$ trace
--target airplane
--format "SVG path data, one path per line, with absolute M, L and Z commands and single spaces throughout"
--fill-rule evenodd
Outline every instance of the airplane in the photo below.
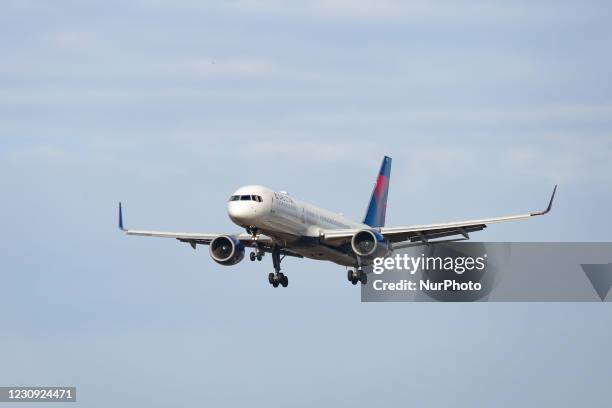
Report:
M 371 265 L 375 258 L 388 256 L 393 250 L 419 245 L 430 245 L 443 242 L 468 240 L 470 233 L 482 230 L 493 223 L 521 220 L 546 214 L 551 210 L 557 186 L 555 185 L 546 210 L 509 216 L 434 224 L 399 227 L 385 227 L 385 220 L 392 159 L 385 155 L 363 221 L 358 222 L 292 197 L 286 191 L 276 191 L 260 185 L 250 185 L 241 187 L 232 194 L 228 202 L 228 215 L 232 222 L 245 229 L 246 233 L 231 234 L 168 232 L 126 229 L 124 226 L 122 204 L 119 203 L 118 226 L 128 235 L 173 238 L 190 245 L 195 250 L 197 245 L 209 245 L 210 256 L 216 263 L 226 266 L 235 265 L 243 260 L 246 248 L 252 248 L 248 259 L 261 261 L 266 253 L 271 254 L 274 271 L 268 274 L 268 282 L 274 287 L 288 287 L 288 278 L 281 270 L 281 262 L 286 256 L 330 261 L 346 267 L 348 281 L 355 285 L 359 282 L 363 285 L 367 284 L 367 274 L 363 266 Z

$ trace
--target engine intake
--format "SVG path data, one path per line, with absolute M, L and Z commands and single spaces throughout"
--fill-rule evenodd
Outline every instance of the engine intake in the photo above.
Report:
M 210 255 L 214 261 L 222 265 L 228 266 L 237 264 L 244 258 L 245 252 L 244 246 L 240 241 L 233 237 L 226 235 L 221 235 L 212 240 L 209 247 Z
M 361 230 L 354 235 L 351 240 L 351 247 L 356 254 L 362 257 L 370 259 L 385 256 L 388 251 L 388 244 L 379 232 L 372 230 Z

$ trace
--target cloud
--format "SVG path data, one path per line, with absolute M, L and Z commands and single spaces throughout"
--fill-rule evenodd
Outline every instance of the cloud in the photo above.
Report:
M 489 22 L 494 20 L 496 24 L 510 23 L 529 20 L 535 22 L 550 17 L 549 8 L 544 5 L 539 6 L 528 2 L 503 2 L 445 1 L 433 2 L 429 1 L 369 0 L 354 1 L 350 0 L 316 0 L 305 2 L 273 0 L 236 0 L 225 4 L 231 9 L 254 13 L 261 13 L 277 15 L 285 15 L 295 18 L 303 17 L 324 19 L 390 22 L 398 21 L 420 23 L 441 23 L 453 25 L 463 24 L 467 21 Z M 563 5 L 555 5 L 555 18 L 572 16 Z
M 147 58 L 146 60 L 130 58 L 123 61 L 116 61 L 112 68 L 112 74 L 147 76 L 165 74 L 175 74 L 187 76 L 191 78 L 217 78 L 221 77 L 232 78 L 253 78 L 269 76 L 277 72 L 279 68 L 272 61 L 261 58 L 254 58 L 239 56 L 221 58 L 193 56 L 158 59 Z M 49 74 L 61 77 L 78 73 L 82 76 L 86 74 L 93 75 L 100 70 L 103 59 L 79 60 L 76 67 L 74 61 L 49 59 L 43 66 L 35 64 L 28 60 L 3 61 L 0 65 L 0 75 L 13 75 L 17 76 L 21 74 L 32 75 L 41 74 Z M 72 40 L 75 46 L 79 39 L 66 40 L 66 47 Z
M 406 137 L 405 143 L 398 143 L 398 139 L 360 138 L 341 138 L 331 135 L 327 137 L 310 137 L 299 140 L 273 138 L 240 144 L 238 155 L 245 158 L 280 159 L 293 163 L 302 163 L 328 165 L 356 162 L 362 163 L 368 167 L 377 166 L 384 155 L 390 155 L 402 159 L 401 166 L 408 169 L 407 174 L 421 174 L 425 168 L 429 175 L 451 175 L 456 174 L 458 168 L 469 166 L 477 160 L 480 152 L 463 145 L 443 144 L 432 142 L 412 140 Z
M 341 139 L 337 136 L 304 138 L 300 140 L 272 138 L 238 143 L 238 155 L 244 158 L 280 159 L 294 163 L 323 164 L 353 162 L 358 158 L 381 157 L 387 153 L 399 159 L 398 165 L 403 169 L 402 173 L 414 175 L 427 173 L 427 178 L 440 176 L 450 178 L 480 174 L 484 179 L 508 176 L 516 178 L 524 177 L 549 183 L 579 183 L 587 181 L 607 182 L 611 181 L 610 163 L 612 163 L 612 138 L 608 136 L 580 138 L 575 135 L 546 135 L 508 139 L 496 139 L 491 141 L 479 136 L 470 136 L 457 139 L 447 138 L 407 138 L 401 143 L 396 139 L 365 138 Z M 363 163 L 379 163 L 368 159 Z M 486 173 L 482 173 L 483 168 L 492 169 Z
M 206 58 L 202 57 L 200 58 L 192 58 L 175 61 L 163 65 L 162 69 L 171 74 L 189 77 L 193 79 L 225 78 L 234 79 L 242 79 L 259 78 L 271 76 L 277 72 L 275 65 L 270 61 L 261 59 L 240 57 L 236 58 L 229 58 L 217 59 L 210 57 Z
M 91 34 L 81 31 L 57 31 L 44 35 L 43 41 L 55 49 L 64 50 L 82 50 L 91 46 Z
M 49 144 L 33 144 L 31 145 L 21 146 L 7 151 L 3 156 L 9 162 L 22 164 L 27 163 L 64 163 L 69 156 L 66 150 L 58 146 Z
M 586 181 L 604 182 L 609 183 L 612 179 L 612 173 L 610 169 L 612 161 L 612 137 L 608 136 L 600 137 L 580 137 L 576 135 L 560 135 L 556 136 L 546 136 L 536 142 L 540 143 L 524 142 L 517 145 L 508 147 L 506 158 L 508 166 L 523 174 L 546 179 L 552 182 L 567 183 L 574 183 Z
M 405 117 L 410 123 L 433 124 L 443 122 L 451 123 L 455 126 L 466 125 L 499 125 L 504 124 L 523 125 L 537 123 L 548 123 L 552 124 L 562 122 L 581 122 L 597 120 L 606 120 L 612 116 L 612 104 L 578 104 L 566 105 L 543 104 L 520 107 L 510 107 L 454 108 L 434 110 L 421 110 L 417 109 L 401 113 L 391 111 L 391 115 L 399 114 Z
M 374 142 L 353 140 L 338 140 L 330 137 L 325 140 L 314 139 L 297 141 L 289 139 L 284 141 L 272 140 L 263 141 L 259 140 L 242 144 L 237 153 L 244 158 L 254 157 L 253 156 L 265 158 L 283 158 L 291 161 L 324 162 L 334 162 L 352 160 L 356 157 L 363 157 L 374 152 L 383 150 L 383 147 Z M 335 140 L 330 143 L 329 140 Z

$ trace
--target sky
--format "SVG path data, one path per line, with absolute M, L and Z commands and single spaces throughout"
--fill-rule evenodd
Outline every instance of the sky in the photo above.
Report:
M 226 199 L 241 185 L 260 183 L 356 219 L 362 219 L 382 156 L 394 157 L 386 224 L 396 226 L 504 215 L 544 209 L 553 186 L 560 185 L 552 214 L 525 222 L 495 225 L 472 237 L 484 241 L 611 241 L 609 210 L 612 196 L 612 58 L 609 52 L 612 10 L 607 2 L 507 2 L 283 1 L 3 1 L 0 14 L 0 182 L 2 186 L 0 252 L 0 385 L 76 385 L 82 407 L 243 406 L 364 406 L 405 403 L 421 406 L 609 406 L 612 371 L 610 306 L 596 303 L 368 304 L 359 302 L 359 290 L 347 283 L 343 267 L 321 262 L 288 259 L 283 265 L 291 286 L 274 290 L 266 281 L 272 262 L 244 262 L 230 268 L 214 264 L 204 246 L 196 250 L 172 240 L 126 237 L 117 230 L 117 201 L 123 201 L 126 227 L 199 232 L 239 232 L 226 214 Z

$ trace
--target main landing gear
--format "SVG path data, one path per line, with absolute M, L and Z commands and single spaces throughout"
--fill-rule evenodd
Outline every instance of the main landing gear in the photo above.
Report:
M 280 247 L 274 246 L 272 250 L 272 257 L 274 269 L 274 273 L 269 273 L 268 278 L 269 283 L 275 288 L 280 285 L 283 287 L 287 287 L 289 282 L 287 276 L 281 272 L 281 262 L 282 260 L 280 252 Z M 258 227 L 251 226 L 246 228 L 246 232 L 251 235 L 255 247 L 254 251 L 250 253 L 249 257 L 251 261 L 261 261 L 265 254 L 258 244 L 259 232 Z
M 355 285 L 359 282 L 363 285 L 367 285 L 367 274 L 360 268 L 354 270 L 352 269 L 348 269 L 347 274 L 348 281 Z
M 356 264 L 354 269 L 347 269 L 347 277 L 348 281 L 355 285 L 359 282 L 363 285 L 367 285 L 367 274 L 363 271 L 362 266 L 362 260 L 359 256 L 356 259 Z
M 279 286 L 286 287 L 288 286 L 288 277 L 279 271 L 281 270 L 280 266 L 282 258 L 280 256 L 280 247 L 275 246 L 272 251 L 272 256 L 273 264 L 275 271 L 274 273 L 269 273 L 268 278 L 269 283 L 275 288 Z
M 269 283 L 275 288 L 282 284 L 282 287 L 287 287 L 288 285 L 288 280 L 287 276 L 282 273 L 269 273 L 268 278 Z

